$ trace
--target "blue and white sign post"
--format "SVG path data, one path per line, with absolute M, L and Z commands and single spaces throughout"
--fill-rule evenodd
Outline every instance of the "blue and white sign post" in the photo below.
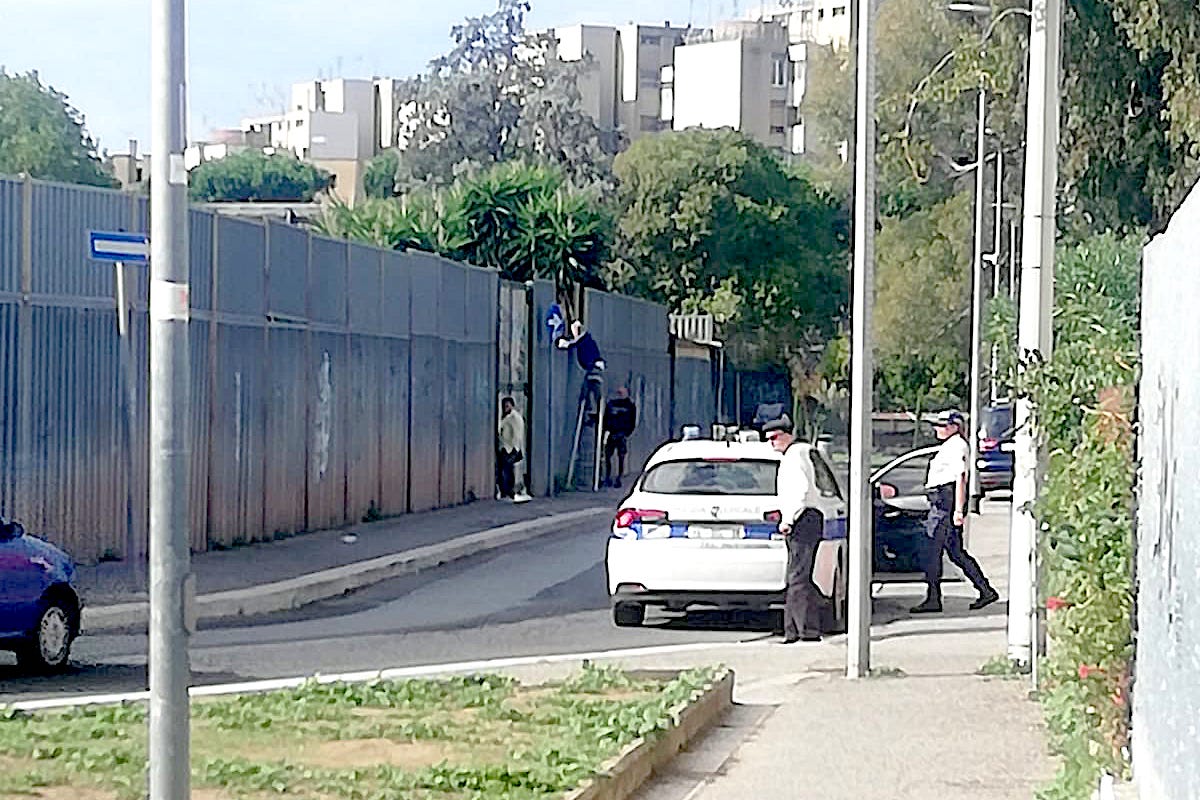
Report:
M 102 261 L 147 264 L 149 260 L 149 237 L 144 234 L 130 233 L 124 232 L 88 231 L 90 259 Z
M 134 474 L 133 433 L 135 427 L 136 403 L 132 356 L 129 334 L 129 312 L 126 287 L 126 264 L 149 264 L 149 239 L 145 234 L 102 231 L 88 231 L 88 255 L 91 260 L 114 264 L 114 301 L 117 325 L 122 411 L 122 433 L 126 474 L 126 517 L 125 560 L 131 572 L 135 587 L 142 584 L 142 565 L 144 554 L 139 549 L 135 513 L 133 478 Z
M 552 303 L 546 311 L 545 322 L 549 332 L 549 346 L 551 355 L 547 362 L 548 374 L 547 411 L 548 420 L 547 443 L 547 453 L 549 463 L 547 469 L 547 494 L 552 497 L 555 493 L 554 413 L 554 364 L 556 359 L 554 353 L 557 341 L 562 337 L 565 329 L 565 318 L 561 309 L 557 303 Z

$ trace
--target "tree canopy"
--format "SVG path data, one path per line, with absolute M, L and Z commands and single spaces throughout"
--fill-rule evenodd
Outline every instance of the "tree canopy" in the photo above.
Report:
M 575 188 L 559 168 L 515 162 L 495 166 L 474 175 L 461 176 L 450 188 L 412 191 L 405 198 L 368 201 L 355 206 L 335 205 L 328 210 L 319 228 L 329 235 L 359 240 L 393 249 L 421 249 L 499 271 L 507 279 L 523 281 L 539 278 L 552 279 L 564 291 L 579 287 L 602 288 L 601 266 L 607 257 L 612 238 L 612 220 L 596 190 Z
M 618 213 L 617 257 L 607 268 L 608 283 L 617 289 L 657 300 L 675 311 L 711 313 L 722 324 L 733 353 L 744 363 L 765 362 L 788 366 L 796 387 L 811 377 L 820 360 L 820 352 L 842 316 L 847 297 L 846 224 L 844 208 L 816 190 L 808 180 L 787 169 L 773 152 L 734 131 L 691 130 L 643 138 L 615 160 Z
M 266 201 L 289 202 L 311 202 L 317 193 L 331 186 L 332 177 L 329 173 L 289 154 L 278 153 L 269 155 L 257 150 L 247 150 L 216 160 L 205 162 L 191 171 L 189 178 L 189 193 L 192 200 L 203 202 L 243 202 Z
M 37 72 L 12 74 L 0 69 L 0 173 L 15 174 L 24 173 L 36 178 L 72 183 L 110 187 L 117 185 L 112 177 L 106 173 L 97 151 L 97 145 L 86 130 L 83 115 L 69 104 L 68 96 L 43 83 Z
M 398 100 L 405 109 L 404 149 L 399 153 L 394 191 L 399 194 L 414 186 L 425 184 L 449 186 L 458 175 L 508 161 L 557 165 L 576 183 L 585 184 L 608 180 L 612 156 L 619 151 L 623 138 L 616 132 L 602 131 L 594 119 L 581 108 L 577 80 L 587 61 L 565 62 L 556 57 L 557 42 L 550 33 L 533 34 L 526 31 L 525 18 L 530 6 L 525 0 L 499 0 L 497 12 L 469 19 L 452 29 L 453 48 L 430 63 L 428 71 L 398 88 Z

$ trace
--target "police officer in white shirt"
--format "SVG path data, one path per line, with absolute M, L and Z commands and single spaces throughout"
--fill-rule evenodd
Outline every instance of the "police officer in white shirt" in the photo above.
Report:
M 998 594 L 988 581 L 977 561 L 965 550 L 962 529 L 965 519 L 967 496 L 967 470 L 970 448 L 964 437 L 964 417 L 954 410 L 940 413 L 934 424 L 937 436 L 942 443 L 930 464 L 925 486 L 930 508 L 926 523 L 927 546 L 925 568 L 927 595 L 923 603 L 911 609 L 912 613 L 936 613 L 942 610 L 941 583 L 944 551 L 953 563 L 959 567 L 974 586 L 980 597 L 969 606 L 974 611 L 998 601 Z
M 821 640 L 821 608 L 825 600 L 812 578 L 815 555 L 823 537 L 823 516 L 813 507 L 816 503 L 815 488 L 800 460 L 808 457 L 800 447 L 793 447 L 795 440 L 791 419 L 786 414 L 763 425 L 764 436 L 774 450 L 782 455 L 777 478 L 779 500 L 783 522 L 779 531 L 785 534 L 788 558 L 786 572 L 787 583 L 783 619 L 784 644 L 790 644 L 798 641 L 813 642 Z

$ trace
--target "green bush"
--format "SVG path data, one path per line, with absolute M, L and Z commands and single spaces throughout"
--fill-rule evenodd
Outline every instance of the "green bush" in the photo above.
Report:
M 1048 468 L 1034 511 L 1041 529 L 1041 590 L 1046 598 L 1050 644 L 1040 685 L 1052 750 L 1063 760 L 1057 778 L 1039 794 L 1042 800 L 1089 799 L 1104 771 L 1121 777 L 1128 772 L 1128 684 L 1132 654 L 1135 438 L 1131 422 L 1138 353 L 1138 300 L 1141 239 L 1106 234 L 1062 250 L 1057 263 L 1055 310 L 1055 348 L 1049 361 L 1024 365 L 1023 388 L 1032 397 L 1038 429 L 1050 454 Z

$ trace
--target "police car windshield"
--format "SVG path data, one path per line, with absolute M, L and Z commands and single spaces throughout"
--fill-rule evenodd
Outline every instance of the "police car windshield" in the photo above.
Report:
M 702 495 L 740 495 L 763 496 L 776 494 L 778 462 L 762 460 L 718 459 L 671 460 L 654 466 L 645 474 L 641 491 L 659 494 Z

